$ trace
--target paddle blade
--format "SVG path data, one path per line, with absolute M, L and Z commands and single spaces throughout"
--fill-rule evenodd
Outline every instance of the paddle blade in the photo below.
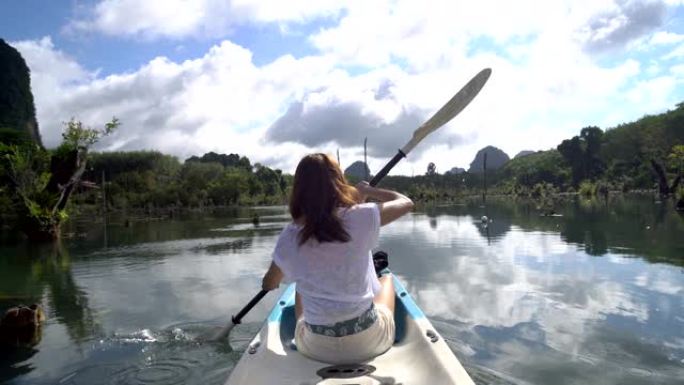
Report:
M 210 340 L 215 342 L 223 340 L 228 337 L 228 336 L 235 325 L 235 324 L 231 322 L 214 335 Z
M 408 154 L 418 143 L 428 135 L 448 122 L 461 112 L 475 97 L 480 91 L 490 76 L 492 71 L 489 67 L 481 71 L 474 77 L 460 90 L 439 110 L 413 133 L 413 137 L 402 150 L 403 154 Z

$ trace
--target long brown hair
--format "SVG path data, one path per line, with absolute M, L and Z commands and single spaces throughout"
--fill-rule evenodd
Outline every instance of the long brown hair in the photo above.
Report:
M 293 220 L 303 221 L 303 227 L 299 234 L 299 245 L 303 244 L 312 237 L 319 242 L 346 242 L 350 240 L 350 236 L 344 228 L 337 214 L 337 208 L 344 207 L 349 207 L 357 203 L 358 191 L 348 184 L 338 164 L 326 154 L 317 153 L 305 156 L 299 163 L 295 173 L 293 189 L 290 198 L 289 207 Z

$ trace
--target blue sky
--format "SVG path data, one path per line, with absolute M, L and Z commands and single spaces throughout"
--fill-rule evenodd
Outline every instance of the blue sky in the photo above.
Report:
M 589 124 L 606 129 L 647 114 L 662 112 L 684 100 L 684 5 L 682 0 L 642 1 L 621 0 L 520 2 L 430 0 L 422 3 L 405 0 L 352 1 L 202 0 L 98 0 L 4 1 L 0 15 L 0 36 L 21 51 L 32 72 L 32 82 L 41 133 L 48 147 L 58 143 L 63 121 L 74 117 L 96 127 L 116 115 L 124 124 L 116 134 L 101 143 L 99 150 L 157 150 L 183 158 L 209 151 L 241 153 L 256 161 L 291 172 L 299 158 L 310 151 L 340 152 L 343 165 L 361 158 L 364 136 L 369 138 L 371 170 L 377 169 L 410 138 L 411 132 L 483 67 L 493 68 L 493 75 L 483 91 L 463 113 L 415 149 L 395 173 L 422 173 L 429 162 L 435 162 L 440 173 L 457 166 L 466 168 L 479 148 L 494 144 L 512 156 L 522 150 L 549 149 Z
M 148 40 L 104 35 L 92 33 L 78 35 L 65 31 L 65 27 L 87 9 L 96 5 L 97 1 L 51 0 L 24 0 L 20 1 L 5 1 L 1 17 L 0 36 L 8 41 L 27 40 L 36 40 L 49 35 L 55 45 L 70 55 L 86 68 L 100 71 L 100 75 L 105 76 L 118 73 L 135 71 L 143 64 L 148 62 L 158 56 L 164 56 L 175 61 L 179 61 L 202 56 L 212 46 L 224 38 L 228 38 L 237 44 L 252 49 L 254 64 L 262 65 L 272 61 L 284 54 L 291 54 L 297 57 L 312 54 L 315 49 L 301 38 L 332 23 L 330 19 L 322 19 L 294 27 L 293 31 L 286 34 L 281 33 L 276 24 L 254 25 L 245 25 L 220 37 L 208 38 L 197 37 Z

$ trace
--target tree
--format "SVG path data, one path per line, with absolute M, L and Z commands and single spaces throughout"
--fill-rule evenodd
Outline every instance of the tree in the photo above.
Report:
M 430 162 L 427 167 L 427 170 L 426 175 L 434 175 L 437 173 L 436 166 L 433 162 Z
M 676 145 L 672 147 L 672 150 L 668 157 L 669 166 L 673 169 L 676 169 L 679 176 L 681 176 L 684 169 L 684 145 Z
M 564 140 L 561 144 L 557 146 L 557 149 L 571 168 L 572 174 L 573 185 L 578 186 L 581 181 L 585 179 L 594 179 L 600 176 L 605 168 L 603 161 L 599 157 L 601 151 L 603 140 L 603 131 L 599 128 L 594 126 L 590 126 L 582 129 L 579 136 L 576 136 L 571 139 Z
M 37 144 L 15 145 L 2 145 L 0 151 L 3 156 L 3 166 L 11 183 L 13 194 L 19 201 L 16 207 L 21 228 L 31 240 L 54 240 L 60 236 L 60 225 L 67 217 L 66 205 L 72 193 L 79 184 L 86 166 L 89 147 L 102 137 L 110 134 L 120 123 L 114 118 L 101 130 L 86 127 L 74 119 L 66 123 L 62 142 L 52 155 Z
M 585 176 L 591 179 L 597 178 L 604 171 L 604 165 L 599 156 L 601 148 L 603 136 L 603 131 L 599 128 L 594 126 L 590 126 L 582 129 L 580 134 L 580 138 L 583 143 L 583 158 Z

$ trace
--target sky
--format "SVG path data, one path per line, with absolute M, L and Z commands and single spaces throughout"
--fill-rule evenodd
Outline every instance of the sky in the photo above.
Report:
M 101 127 L 115 116 L 123 123 L 119 129 L 96 145 L 98 151 L 157 150 L 183 159 L 211 151 L 247 155 L 251 160 L 292 174 L 300 158 L 311 152 L 339 153 L 342 167 L 363 159 L 363 140 L 368 137 L 368 164 L 375 173 L 411 138 L 412 133 L 482 68 L 492 68 L 492 76 L 481 92 L 461 114 L 420 143 L 390 174 L 422 175 L 432 161 L 442 173 L 454 167 L 467 168 L 479 149 L 492 144 L 512 157 L 522 150 L 549 150 L 590 124 L 606 130 L 644 116 L 668 111 L 684 100 L 684 0 L 523 0 L 513 1 L 407 0 L 288 0 L 0 0 L 0 36 L 22 54 L 30 69 L 38 121 L 44 144 L 49 148 L 58 145 L 65 122 L 74 117 L 91 127 Z

